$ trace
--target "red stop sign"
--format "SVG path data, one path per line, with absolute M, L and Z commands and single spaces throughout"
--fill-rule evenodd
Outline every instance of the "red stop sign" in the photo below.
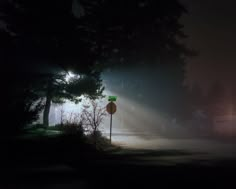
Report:
M 116 109 L 116 104 L 112 102 L 111 102 L 107 104 L 106 109 L 109 114 L 114 114 L 115 113 L 117 108 Z

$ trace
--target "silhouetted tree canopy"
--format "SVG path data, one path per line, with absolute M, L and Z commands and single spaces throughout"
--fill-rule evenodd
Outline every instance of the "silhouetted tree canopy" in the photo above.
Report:
M 102 59 L 106 60 L 116 57 L 122 60 L 122 57 L 137 60 L 145 60 L 149 59 L 156 60 L 172 60 L 182 56 L 191 52 L 181 43 L 180 39 L 186 37 L 182 30 L 183 26 L 179 22 L 180 17 L 186 12 L 185 8 L 176 0 L 170 0 L 166 1 L 162 0 L 96 0 L 37 0 L 33 1 L 25 0 L 14 0 L 2 2 L 1 19 L 1 27 L 5 36 L 8 36 L 5 40 L 9 47 L 9 56 L 17 61 L 21 58 L 27 59 L 29 64 L 36 60 L 48 60 L 67 69 L 72 68 L 84 71 L 91 67 L 95 62 Z
M 44 97 L 46 97 L 46 102 L 44 112 L 44 126 L 48 126 L 49 124 L 49 115 L 51 102 L 58 104 L 61 104 L 65 102 L 65 98 L 76 103 L 80 102 L 82 100 L 78 98 L 82 95 L 83 95 L 92 99 L 95 99 L 102 96 L 102 93 L 104 89 L 102 85 L 102 79 L 101 81 L 99 74 L 97 77 L 93 76 L 81 75 L 74 75 L 67 79 L 66 78 L 68 74 L 65 74 L 62 73 L 58 74 L 48 74 L 46 78 L 44 74 L 43 77 L 44 85 L 40 85 L 45 87 L 40 89 L 39 90 Z

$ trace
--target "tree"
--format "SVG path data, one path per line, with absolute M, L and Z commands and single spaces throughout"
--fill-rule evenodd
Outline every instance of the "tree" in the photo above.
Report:
M 108 115 L 105 107 L 101 107 L 96 101 L 92 100 L 91 102 L 90 100 L 91 107 L 86 105 L 85 105 L 81 115 L 81 122 L 86 131 L 89 132 L 89 136 L 90 136 L 95 146 L 97 146 L 97 144 L 99 141 L 99 139 L 102 139 L 102 135 L 100 131 L 101 124 L 104 120 L 104 118 Z
M 49 115 L 51 104 L 52 102 L 57 104 L 61 104 L 65 102 L 66 99 L 72 101 L 76 103 L 78 103 L 82 100 L 79 98 L 82 94 L 83 96 L 93 99 L 100 97 L 102 97 L 102 93 L 104 89 L 104 87 L 102 87 L 102 81 L 99 77 L 99 75 L 98 74 L 96 78 L 95 75 L 91 76 L 83 75 L 74 75 L 68 76 L 72 73 L 60 73 L 56 74 L 48 74 L 47 77 L 44 74 L 42 77 L 42 81 L 43 83 L 39 86 L 44 86 L 37 90 L 45 99 L 45 104 L 43 114 L 43 125 L 48 128 L 49 122 Z
M 114 63 L 120 65 L 121 63 L 127 66 L 131 63 L 152 60 L 148 62 L 154 63 L 158 62 L 165 63 L 182 63 L 185 56 L 191 52 L 179 41 L 186 36 L 182 32 L 182 25 L 178 22 L 181 15 L 186 12 L 185 8 L 176 0 L 163 1 L 151 0 L 105 0 L 101 1 L 95 0 L 37 0 L 33 1 L 25 0 L 2 1 L 0 11 L 0 26 L 2 43 L 1 48 L 4 53 L 4 62 L 7 67 L 15 72 L 21 72 L 27 68 L 30 72 L 36 71 L 43 61 L 52 66 L 56 65 L 67 72 L 71 70 L 77 74 L 84 76 L 94 83 L 97 89 L 86 87 L 85 90 L 89 90 L 89 95 L 93 92 L 101 91 L 101 83 L 99 75 L 104 66 L 104 61 L 109 66 Z M 67 98 L 74 100 L 76 92 L 75 88 L 81 88 L 82 80 L 69 85 L 57 84 L 58 75 L 51 71 L 49 75 L 45 74 L 45 82 L 40 87 L 45 90 L 43 93 L 46 98 L 45 109 L 45 126 L 49 125 L 47 117 L 50 109 L 51 100 Z M 80 91 L 77 95 L 87 93 Z M 66 90 L 66 94 L 60 92 Z
M 50 64 L 56 64 L 61 66 L 66 69 L 82 70 L 91 71 L 91 67 L 98 61 L 105 60 L 110 63 L 108 59 L 113 61 L 122 57 L 134 61 L 139 60 L 156 60 L 148 62 L 154 62 L 161 60 L 167 63 L 174 62 L 182 62 L 183 56 L 192 53 L 181 43 L 181 39 L 186 37 L 182 30 L 183 26 L 179 22 L 180 16 L 188 11 L 176 0 L 163 1 L 159 0 L 105 0 L 101 1 L 95 0 L 53 0 L 49 1 L 43 0 L 37 0 L 33 2 L 25 0 L 18 1 L 14 0 L 12 1 L 5 1 L 5 8 L 2 14 L 1 18 L 6 27 L 5 31 L 12 40 L 11 53 L 14 48 L 16 58 L 24 56 L 35 58 L 45 58 L 50 60 Z
M 156 62 L 171 63 L 175 62 L 176 63 L 182 62 L 185 55 L 193 54 L 193 51 L 189 51 L 180 40 L 186 37 L 182 30 L 183 26 L 179 22 L 180 17 L 187 12 L 183 5 L 176 0 L 163 1 L 159 0 L 113 0 L 95 1 L 97 0 L 85 1 L 80 1 L 85 13 L 88 12 L 81 20 L 85 28 L 89 31 L 93 31 L 90 38 L 94 43 L 93 52 L 100 56 L 103 55 L 103 58 L 110 60 L 109 64 L 114 61 L 117 65 L 117 62 L 124 63 L 128 66 L 134 62 L 136 64 L 143 61 L 147 62 L 151 62 L 151 64 L 156 64 Z
M 43 117 L 44 126 L 48 127 L 48 118 L 51 102 L 58 103 L 63 103 L 64 99 L 68 99 L 75 102 L 79 101 L 76 97 L 83 94 L 93 98 L 100 96 L 103 90 L 101 83 L 100 74 L 94 67 L 95 60 L 90 52 L 91 45 L 84 41 L 86 36 L 82 36 L 81 31 L 75 31 L 78 24 L 75 22 L 75 18 L 71 13 L 71 1 L 37 1 L 33 2 L 24 1 L 6 1 L 2 4 L 4 8 L 0 10 L 3 14 L 0 15 L 1 21 L 7 27 L 1 29 L 4 44 L 0 48 L 4 51 L 6 70 L 10 68 L 13 73 L 11 85 L 7 86 L 7 91 L 10 95 L 15 86 L 15 81 L 20 81 L 24 75 L 34 75 L 31 80 L 38 85 L 31 85 L 31 90 L 34 90 L 40 97 L 45 98 L 44 112 Z M 80 75 L 80 77 L 71 79 L 68 83 L 65 79 L 68 70 L 73 70 L 75 73 Z M 42 69 L 42 62 L 46 62 L 47 66 Z M 58 65 L 60 67 L 59 74 L 57 69 Z M 21 85 L 23 91 L 25 87 Z
M 43 102 L 43 98 L 31 87 L 36 85 L 32 75 L 27 75 L 23 76 L 20 76 L 18 80 L 14 80 L 8 79 L 7 86 L 3 81 L 1 87 L 3 89 L 2 98 L 3 98 L 1 111 L 3 111 L 1 116 L 3 116 L 1 120 L 3 125 L 5 124 L 5 127 L 1 128 L 1 134 L 5 135 L 10 134 L 15 134 L 21 132 L 22 128 L 26 126 L 34 121 L 38 120 L 40 113 L 44 107 Z M 10 124 L 11 127 L 7 126 Z M 6 91 L 6 86 L 8 88 Z
M 227 108 L 232 105 L 232 102 L 228 102 L 232 99 L 226 98 L 226 91 L 224 85 L 223 86 L 222 82 L 218 82 L 216 81 L 209 87 L 207 97 L 207 110 L 209 117 L 213 120 L 215 117 L 220 116 L 224 116 L 227 112 Z
M 99 130 L 99 128 L 104 119 L 107 115 L 106 110 L 106 108 L 102 107 L 99 106 L 97 102 L 92 100 L 90 103 L 91 104 L 91 108 L 89 110 L 89 107 L 85 107 L 82 112 L 81 119 L 84 126 L 86 129 L 91 131 L 92 135 L 96 136 L 96 135 Z

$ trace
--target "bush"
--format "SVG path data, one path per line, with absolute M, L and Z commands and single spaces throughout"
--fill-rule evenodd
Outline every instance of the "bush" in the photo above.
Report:
M 97 131 L 93 132 L 88 135 L 87 136 L 89 143 L 91 143 L 95 145 L 97 149 L 104 149 L 110 147 L 111 147 L 111 145 L 110 140 L 103 136 L 101 132 L 102 131 Z
M 62 131 L 63 134 L 68 135 L 76 135 L 82 137 L 84 136 L 84 130 L 82 124 L 78 123 L 74 123 L 66 122 L 67 123 L 57 125 L 54 127 L 58 128 L 58 130 Z

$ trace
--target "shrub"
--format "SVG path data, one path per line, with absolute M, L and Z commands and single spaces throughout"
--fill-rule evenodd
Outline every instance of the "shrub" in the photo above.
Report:
M 58 125 L 55 126 L 59 129 L 58 130 L 62 131 L 63 134 L 68 135 L 77 135 L 82 137 L 83 135 L 84 137 L 84 131 L 83 127 L 81 123 L 74 123 L 66 122 L 66 123 Z
M 104 149 L 110 147 L 111 147 L 111 145 L 110 140 L 103 136 L 101 132 L 102 131 L 97 131 L 93 132 L 88 135 L 87 136 L 89 143 L 93 144 L 95 145 L 97 149 Z

